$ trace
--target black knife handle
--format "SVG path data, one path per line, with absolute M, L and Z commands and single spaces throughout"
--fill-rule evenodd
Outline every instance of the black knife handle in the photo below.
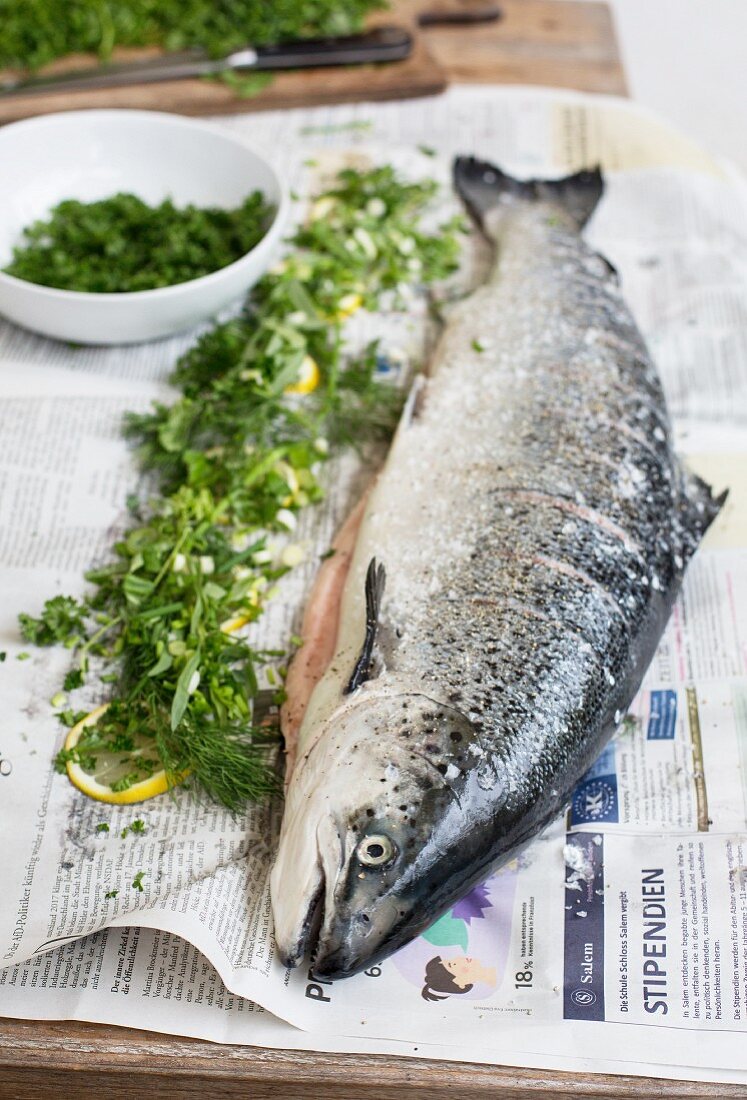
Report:
M 405 59 L 410 55 L 413 45 L 412 34 L 403 28 L 392 26 L 382 26 L 360 34 L 320 39 L 299 40 L 290 43 L 258 48 L 254 69 L 267 70 L 298 69 L 396 61 Z
M 418 24 L 423 27 L 457 25 L 475 25 L 494 22 L 504 17 L 503 13 L 499 6 L 490 0 L 478 0 L 478 2 L 469 2 L 456 6 L 453 2 L 439 3 L 438 0 L 433 0 L 432 5 L 418 15 Z

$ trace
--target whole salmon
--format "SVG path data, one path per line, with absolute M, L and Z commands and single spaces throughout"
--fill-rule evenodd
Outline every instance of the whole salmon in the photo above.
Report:
M 457 190 L 498 250 L 489 281 L 458 306 L 441 339 L 429 375 L 412 396 L 380 478 L 366 505 L 332 630 L 332 658 L 305 708 L 272 880 L 275 933 L 281 959 L 292 966 L 311 948 L 316 974 L 336 979 L 357 972 L 411 940 L 560 812 L 580 778 L 621 722 L 658 643 L 689 561 L 721 504 L 704 483 L 684 471 L 671 449 L 669 423 L 659 378 L 608 263 L 583 242 L 580 232 L 603 192 L 600 171 L 586 171 L 559 181 L 517 182 L 489 164 L 460 157 L 453 168 Z

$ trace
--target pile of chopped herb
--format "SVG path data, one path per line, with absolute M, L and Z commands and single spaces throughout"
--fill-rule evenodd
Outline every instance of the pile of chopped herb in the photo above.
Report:
M 84 729 L 72 752 L 77 762 L 94 771 L 96 752 L 121 752 L 124 768 L 129 747 L 138 746 L 133 782 L 143 780 L 143 770 L 163 768 L 174 783 L 185 779 L 233 810 L 277 788 L 265 728 L 251 725 L 261 671 L 271 671 L 286 655 L 258 651 L 235 629 L 260 617 L 280 578 L 299 559 L 301 548 L 290 543 L 298 512 L 320 499 L 319 464 L 349 441 L 389 438 L 399 411 L 400 395 L 394 388 L 376 381 L 377 344 L 350 359 L 344 352 L 343 319 L 359 306 L 375 308 L 406 284 L 426 284 L 447 276 L 457 265 L 461 219 L 453 220 L 429 234 L 418 225 L 434 194 L 435 184 L 405 182 L 388 166 L 365 171 L 343 170 L 332 188 L 315 202 L 309 219 L 295 233 L 288 256 L 254 288 L 243 317 L 210 329 L 178 363 L 172 379 L 182 396 L 173 404 L 128 417 L 127 430 L 158 493 L 130 501 L 131 525 L 114 548 L 114 559 L 86 575 L 93 589 L 82 603 L 60 596 L 48 601 L 40 617 L 21 616 L 23 637 L 38 644 L 65 643 L 76 652 L 78 670 L 108 683 L 114 702 L 97 724 Z M 297 382 L 311 362 L 319 379 L 315 390 L 305 393 Z M 60 717 L 71 726 L 82 716 L 68 709 Z M 272 549 L 277 536 L 285 536 L 283 549 Z
M 70 53 L 93 53 L 106 60 L 116 46 L 133 47 L 158 46 L 170 51 L 199 46 L 215 57 L 248 45 L 258 46 L 305 37 L 347 34 L 359 30 L 367 13 L 386 5 L 380 0 L 248 0 L 95 0 L 4 0 L 0 5 L 0 68 L 36 69 Z
M 22 242 L 14 250 L 12 262 L 4 271 L 29 282 L 67 290 L 102 293 L 140 291 L 179 284 L 209 274 L 238 260 L 259 242 L 269 226 L 273 213 L 260 191 L 254 191 L 235 209 L 178 207 L 169 199 L 154 207 L 132 194 L 121 193 L 88 204 L 72 199 L 58 203 L 47 220 L 35 222 L 24 231 Z

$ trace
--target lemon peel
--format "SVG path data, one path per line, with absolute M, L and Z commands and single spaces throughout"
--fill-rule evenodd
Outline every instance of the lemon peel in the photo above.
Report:
M 357 293 L 348 293 L 341 298 L 338 304 L 338 308 L 335 314 L 335 318 L 340 320 L 348 318 L 358 310 L 362 305 L 363 300 L 361 295 Z
M 303 359 L 300 366 L 298 380 L 294 383 L 286 387 L 285 394 L 294 394 L 305 395 L 314 391 L 320 383 L 320 373 L 319 368 L 316 362 L 308 353 Z

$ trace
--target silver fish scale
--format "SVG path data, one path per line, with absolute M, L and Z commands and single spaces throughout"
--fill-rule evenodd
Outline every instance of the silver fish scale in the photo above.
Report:
M 444 336 L 417 416 L 398 438 L 378 496 L 387 501 L 386 478 L 409 480 L 407 536 L 391 516 L 380 516 L 381 539 L 372 543 L 387 569 L 388 587 L 378 653 L 386 680 L 421 683 L 424 692 L 467 715 L 507 789 L 503 809 L 524 804 L 530 792 L 546 789 L 550 773 L 557 775 L 600 746 L 598 731 L 614 728 L 648 662 L 686 565 L 713 511 L 700 513 L 670 447 L 667 414 L 658 377 L 608 265 L 583 244 L 572 221 L 558 207 L 518 204 L 499 213 L 500 256 L 492 279 L 459 308 Z M 451 744 L 429 744 L 434 765 L 442 770 L 457 761 Z

